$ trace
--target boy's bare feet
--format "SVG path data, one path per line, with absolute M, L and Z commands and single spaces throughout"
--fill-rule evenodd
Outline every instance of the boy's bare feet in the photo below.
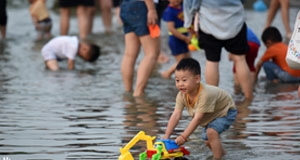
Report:
M 161 64 L 166 63 L 168 62 L 170 58 L 163 52 L 161 51 L 158 58 L 157 62 Z

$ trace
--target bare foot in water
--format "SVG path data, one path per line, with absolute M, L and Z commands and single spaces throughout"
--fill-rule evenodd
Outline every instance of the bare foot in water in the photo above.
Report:
M 166 63 L 170 60 L 170 59 L 165 53 L 161 51 L 158 58 L 157 62 L 161 64 Z

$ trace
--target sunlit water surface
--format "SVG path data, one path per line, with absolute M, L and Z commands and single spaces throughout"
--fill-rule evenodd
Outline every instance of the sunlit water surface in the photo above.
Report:
M 0 43 L 0 158 L 8 157 L 12 160 L 39 159 L 55 160 L 64 159 L 103 159 L 116 160 L 120 154 L 119 149 L 125 145 L 141 130 L 145 131 L 148 135 L 160 137 L 164 134 L 168 120 L 174 106 L 177 90 L 174 84 L 174 80 L 166 80 L 159 77 L 159 72 L 169 67 L 175 61 L 172 57 L 169 63 L 157 66 L 147 86 L 145 97 L 136 98 L 124 93 L 120 69 L 124 44 L 123 33 L 114 25 L 115 34 L 109 35 L 104 34 L 99 15 L 95 18 L 94 33 L 89 38 L 102 47 L 103 54 L 96 64 L 89 64 L 79 59 L 76 62 L 76 68 L 73 72 L 66 69 L 66 63 L 62 63 L 62 70 L 58 72 L 51 72 L 46 70 L 39 50 L 46 42 L 35 42 L 36 33 L 33 26 L 26 3 L 22 3 L 8 6 L 8 13 L 9 19 L 7 31 L 7 40 Z M 232 127 L 222 135 L 223 145 L 227 152 L 225 159 L 235 160 L 248 159 L 300 159 L 300 101 L 297 97 L 297 91 L 298 84 L 270 84 L 262 78 L 255 88 L 255 99 L 250 106 L 241 104 L 242 96 L 233 94 L 233 86 L 232 63 L 228 61 L 227 55 L 224 51 L 220 65 L 220 87 L 232 94 L 238 106 L 239 113 L 236 121 Z M 190 160 L 211 159 L 212 155 L 201 139 L 202 131 L 199 127 L 184 146 L 191 151 Z M 246 19 L 248 24 L 259 37 L 261 33 L 266 17 L 266 12 L 261 13 L 247 10 Z M 59 13 L 51 10 L 51 16 L 54 22 L 52 33 L 59 36 Z M 181 133 L 189 123 L 190 118 L 185 111 L 183 118 L 176 130 L 175 134 Z M 145 150 L 146 143 L 140 142 L 130 151 L 136 156 Z M 192 53 L 194 58 L 200 61 L 204 73 L 205 59 L 203 51 Z M 70 33 L 76 35 L 78 31 L 76 17 L 72 17 Z M 280 15 L 278 14 L 273 24 L 284 33 Z M 166 29 L 163 25 L 163 39 L 162 46 L 164 51 L 169 53 L 166 41 Z M 291 25 L 292 27 L 298 8 L 290 8 Z M 259 56 L 263 54 L 265 47 L 261 46 Z M 262 70 L 261 77 L 265 76 Z

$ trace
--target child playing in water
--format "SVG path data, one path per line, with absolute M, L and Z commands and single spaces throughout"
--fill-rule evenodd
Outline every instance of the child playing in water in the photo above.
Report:
M 191 37 L 188 36 L 188 29 L 183 27 L 184 22 L 183 15 L 183 8 L 181 4 L 182 0 L 169 0 L 169 5 L 167 9 L 164 12 L 163 16 L 163 20 L 167 22 L 169 33 L 169 46 L 171 50 L 172 55 L 176 58 L 176 63 L 172 65 L 169 69 L 161 73 L 162 77 L 165 78 L 170 78 L 171 76 L 174 72 L 177 64 L 181 59 L 190 57 L 191 56 L 188 49 L 188 44 L 190 43 Z
M 51 34 L 52 22 L 47 9 L 46 4 L 45 5 L 46 1 L 44 0 L 28 0 L 31 5 L 30 7 L 30 11 L 35 27 L 38 33 L 38 35 L 37 39 L 39 40 L 45 38 L 51 38 Z
M 74 60 L 76 55 L 77 55 L 86 61 L 93 62 L 97 60 L 100 54 L 100 47 L 96 45 L 81 41 L 76 37 L 74 36 L 61 36 L 54 38 L 45 45 L 42 49 L 42 55 L 44 59 L 46 67 L 51 70 L 55 71 L 59 69 L 58 62 L 56 61 L 63 59 L 68 59 L 68 69 L 74 69 Z
M 282 42 L 282 37 L 279 31 L 276 27 L 269 27 L 264 30 L 264 31 L 262 35 L 262 39 L 267 49 L 266 51 L 259 61 L 256 66 L 256 80 L 259 73 L 262 66 L 263 66 L 267 79 L 271 81 L 276 83 L 280 81 L 281 82 L 289 83 L 294 82 L 300 82 L 300 70 L 298 69 L 291 69 L 288 65 L 285 59 L 287 54 L 288 46 Z
M 166 129 L 164 137 L 161 139 L 169 139 L 171 135 L 179 121 L 185 106 L 188 112 L 193 118 L 183 133 L 177 137 L 175 141 L 178 145 L 182 145 L 186 142 L 188 137 L 193 133 L 196 128 L 200 125 L 203 127 L 202 137 L 205 141 L 206 145 L 212 150 L 214 158 L 217 159 L 221 159 L 225 152 L 221 145 L 221 141 L 219 135 L 224 131 L 228 129 L 235 119 L 237 111 L 236 111 L 234 102 L 231 96 L 225 91 L 217 87 L 200 83 L 201 77 L 201 73 L 200 64 L 195 60 L 191 58 L 185 58 L 180 61 L 177 66 L 175 72 L 176 86 L 179 90 L 179 93 L 177 95 L 175 108 L 172 115 L 169 120 L 167 129 Z

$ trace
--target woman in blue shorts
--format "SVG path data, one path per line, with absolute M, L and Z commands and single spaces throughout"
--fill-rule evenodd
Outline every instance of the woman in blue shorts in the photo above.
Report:
M 158 17 L 153 0 L 123 0 L 121 6 L 121 11 L 120 15 L 123 23 L 123 28 L 125 35 L 125 52 L 123 57 L 121 69 L 125 91 L 130 92 L 132 91 L 134 69 L 139 50 L 141 45 L 144 50 L 144 57 L 140 63 L 138 68 L 136 82 L 136 86 L 132 96 L 140 96 L 144 94 L 144 90 L 146 86 L 147 82 L 156 63 L 160 48 L 159 43 L 159 38 L 154 38 L 150 37 L 149 32 L 148 26 L 157 24 Z

